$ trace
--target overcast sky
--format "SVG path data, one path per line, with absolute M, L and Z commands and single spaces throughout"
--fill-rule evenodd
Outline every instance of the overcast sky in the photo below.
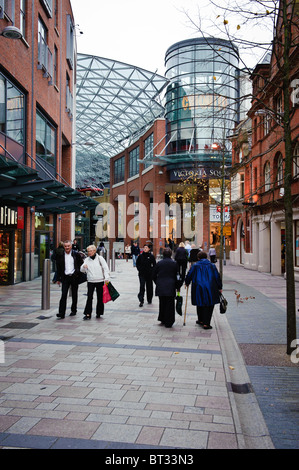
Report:
M 165 53 L 169 47 L 175 43 L 183 40 L 201 36 L 193 23 L 189 20 L 188 15 L 198 25 L 198 9 L 200 5 L 200 14 L 207 26 L 209 17 L 215 24 L 217 14 L 214 8 L 209 7 L 209 0 L 152 0 L 148 1 L 136 0 L 71 0 L 76 25 L 77 47 L 79 53 L 89 54 L 116 60 L 140 67 L 164 75 L 165 71 L 164 64 Z M 227 4 L 227 0 L 218 0 L 219 3 Z M 212 30 L 207 30 L 212 34 Z

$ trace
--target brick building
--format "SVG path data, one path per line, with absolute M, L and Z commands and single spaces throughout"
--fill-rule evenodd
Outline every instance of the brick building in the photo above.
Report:
M 45 0 L 0 0 L 0 7 L 0 174 L 0 259 L 0 283 L 9 284 L 31 279 L 41 274 L 44 259 L 50 257 L 50 251 L 62 239 L 70 238 L 74 233 L 74 217 L 71 213 L 93 204 L 92 202 L 73 189 L 75 172 L 74 157 L 74 124 L 73 105 L 75 93 L 75 68 L 76 56 L 74 32 L 74 21 L 70 0 L 53 1 Z
M 231 262 L 236 265 L 240 264 L 247 268 L 281 276 L 285 271 L 285 221 L 284 206 L 285 150 L 283 116 L 285 108 L 282 85 L 283 76 L 281 72 L 282 50 L 281 42 L 283 29 L 280 15 L 276 27 L 276 35 L 273 48 L 255 68 L 252 74 L 253 102 L 247 118 L 235 130 L 233 141 L 233 169 L 231 203 L 232 212 L 231 217 L 232 233 Z M 290 79 L 289 83 L 290 97 L 290 123 L 293 157 L 291 186 L 293 213 L 293 221 L 295 277 L 299 279 L 299 144 L 298 136 L 299 120 L 299 102 L 298 95 L 299 73 L 299 24 L 298 9 L 288 13 L 292 16 L 292 45 L 289 59 L 290 67 Z

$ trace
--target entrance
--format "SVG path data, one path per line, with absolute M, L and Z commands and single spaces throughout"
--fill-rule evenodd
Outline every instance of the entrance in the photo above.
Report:
M 34 278 L 38 277 L 42 274 L 43 270 L 44 260 L 50 258 L 50 236 L 49 232 L 42 233 L 37 231 L 35 233 L 35 242 L 34 265 Z

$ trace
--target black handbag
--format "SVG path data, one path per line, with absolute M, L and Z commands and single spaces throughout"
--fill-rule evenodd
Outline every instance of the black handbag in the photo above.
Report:
M 87 274 L 82 272 L 81 271 L 78 277 L 78 285 L 83 284 L 81 283 L 87 282 Z
M 109 280 L 108 287 L 108 288 L 111 298 L 112 301 L 115 301 L 120 295 L 118 291 L 116 289 Z
M 221 292 L 220 299 L 220 313 L 223 314 L 226 312 L 227 308 L 228 302 L 225 298 Z
M 182 298 L 180 294 L 179 296 L 179 292 L 176 297 L 176 311 L 181 317 L 182 315 L 182 310 L 183 300 L 183 296 Z

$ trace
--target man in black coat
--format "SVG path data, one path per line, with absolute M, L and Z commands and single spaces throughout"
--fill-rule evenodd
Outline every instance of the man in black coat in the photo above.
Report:
M 61 255 L 56 258 L 57 274 L 57 283 L 59 286 L 62 282 L 62 290 L 61 297 L 59 305 L 59 312 L 56 316 L 61 319 L 65 318 L 65 314 L 67 302 L 67 298 L 69 287 L 71 286 L 72 299 L 71 312 L 70 316 L 76 315 L 77 311 L 78 287 L 78 282 L 80 271 L 80 266 L 82 265 L 83 261 L 78 251 L 72 250 L 72 242 L 68 240 L 64 242 L 64 251 Z
M 138 295 L 139 302 L 140 302 L 139 306 L 142 307 L 144 303 L 145 288 L 146 290 L 147 300 L 150 305 L 152 303 L 153 291 L 153 282 L 152 278 L 153 270 L 156 264 L 155 258 L 151 252 L 149 245 L 145 244 L 143 248 L 143 252 L 139 255 L 136 261 L 136 266 L 138 271 L 140 287 Z
M 156 285 L 155 295 L 159 297 L 159 312 L 158 321 L 160 321 L 168 328 L 172 326 L 175 320 L 175 302 L 176 290 L 179 286 L 178 285 L 177 276 L 179 269 L 177 262 L 171 259 L 172 252 L 170 248 L 165 248 L 163 252 L 163 259 L 158 262 L 153 273 L 153 279 Z

